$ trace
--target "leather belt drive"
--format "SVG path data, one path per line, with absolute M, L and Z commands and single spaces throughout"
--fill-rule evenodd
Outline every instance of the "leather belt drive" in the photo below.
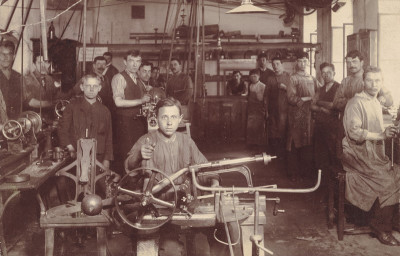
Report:
M 30 180 L 30 175 L 28 174 L 18 174 L 14 175 L 9 175 L 4 178 L 5 182 L 12 183 L 16 183 L 25 182 Z

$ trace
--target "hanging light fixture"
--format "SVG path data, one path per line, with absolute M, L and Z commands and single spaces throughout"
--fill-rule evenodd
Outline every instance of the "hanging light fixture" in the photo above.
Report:
M 242 1 L 241 5 L 225 13 L 230 14 L 237 14 L 254 13 L 265 13 L 269 11 L 256 6 L 254 6 L 251 0 L 242 0 Z

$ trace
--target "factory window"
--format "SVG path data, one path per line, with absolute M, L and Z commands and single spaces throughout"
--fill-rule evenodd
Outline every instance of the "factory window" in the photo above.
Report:
M 134 19 L 145 19 L 145 6 L 143 5 L 134 5 L 132 6 L 131 7 L 131 18 Z

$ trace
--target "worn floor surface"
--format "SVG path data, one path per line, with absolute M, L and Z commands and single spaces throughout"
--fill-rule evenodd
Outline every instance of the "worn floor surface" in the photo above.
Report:
M 273 251 L 274 255 L 283 256 L 383 256 L 395 256 L 400 255 L 400 246 L 392 247 L 383 245 L 376 239 L 367 234 L 354 236 L 345 236 L 343 241 L 337 241 L 336 228 L 327 230 L 327 206 L 324 193 L 320 189 L 316 192 L 307 194 L 273 194 L 267 195 L 273 197 L 277 196 L 281 198 L 280 208 L 287 212 L 273 216 L 273 206 L 272 202 L 267 202 L 267 223 L 264 230 L 265 238 L 265 247 Z M 44 234 L 35 221 L 30 221 L 25 229 L 17 235 L 10 236 L 9 256 L 29 256 L 44 255 Z M 257 163 L 248 165 L 254 174 L 253 181 L 256 185 L 276 184 L 283 188 L 300 188 L 312 186 L 313 181 L 309 180 L 297 183 L 289 181 L 286 177 L 286 172 L 283 161 L 276 160 L 267 166 Z M 262 151 L 248 150 L 242 145 L 230 145 L 219 144 L 215 145 L 199 145 L 209 160 L 249 156 Z M 75 235 L 67 234 L 67 247 L 63 255 L 70 256 L 83 256 L 96 255 L 95 234 L 89 231 L 89 236 L 84 239 L 82 244 L 75 243 Z M 113 235 L 108 242 L 111 250 L 122 252 L 112 255 L 132 255 L 129 251 L 129 239 L 123 235 Z M 224 176 L 223 180 L 228 183 L 232 181 L 229 176 Z M 394 236 L 400 239 L 400 234 L 394 231 Z M 23 219 L 25 213 L 19 213 Z M 20 238 L 15 244 L 16 237 Z

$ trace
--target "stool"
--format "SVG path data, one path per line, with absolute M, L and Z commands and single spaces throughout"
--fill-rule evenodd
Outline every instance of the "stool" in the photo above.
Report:
M 338 240 L 342 241 L 345 234 L 348 235 L 367 234 L 372 232 L 369 227 L 357 227 L 350 229 L 345 230 L 345 204 L 350 202 L 345 199 L 345 193 L 346 171 L 342 170 L 334 174 L 334 173 L 329 177 L 328 188 L 328 229 L 332 229 L 334 225 L 335 211 L 334 206 L 335 188 L 337 182 L 337 193 L 338 197 L 337 208 L 337 230 Z

